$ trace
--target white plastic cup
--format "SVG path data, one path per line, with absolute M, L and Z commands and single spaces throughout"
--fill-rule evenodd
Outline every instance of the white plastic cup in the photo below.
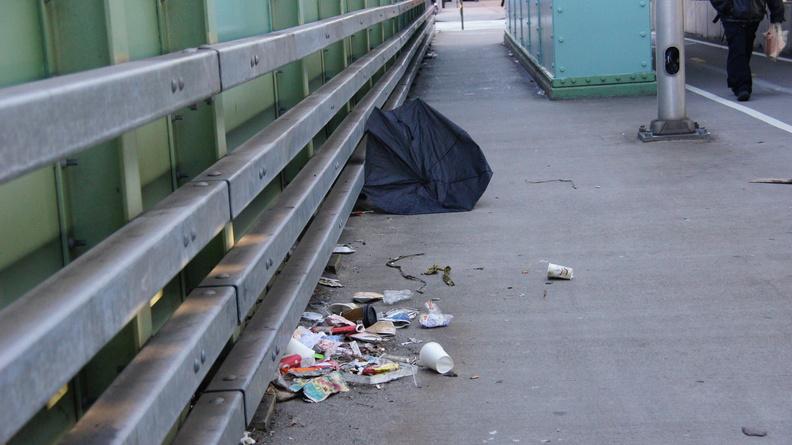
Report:
M 452 359 L 446 352 L 441 345 L 435 342 L 429 342 L 423 346 L 420 352 L 420 359 L 423 365 L 435 370 L 439 373 L 444 374 L 452 370 L 454 366 L 454 363 Z
M 550 263 L 549 262 L 548 267 L 547 278 L 553 278 L 571 280 L 573 277 L 573 269 L 568 267 L 563 266 Z
M 300 365 L 303 367 L 309 367 L 315 365 L 315 353 L 313 349 L 309 348 L 301 343 L 297 339 L 291 338 L 284 352 L 284 357 L 287 357 L 296 354 L 300 355 L 302 360 Z

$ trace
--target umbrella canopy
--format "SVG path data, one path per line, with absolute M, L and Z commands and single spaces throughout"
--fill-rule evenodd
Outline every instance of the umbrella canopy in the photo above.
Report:
M 364 191 L 381 210 L 397 214 L 415 214 L 468 211 L 472 209 L 486 189 L 492 176 L 492 172 L 480 148 L 465 131 L 421 100 L 417 100 L 390 111 L 375 109 L 365 125 L 368 138 L 366 151 Z

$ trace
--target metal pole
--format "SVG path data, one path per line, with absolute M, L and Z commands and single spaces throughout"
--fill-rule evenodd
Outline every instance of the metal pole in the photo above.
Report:
M 643 142 L 671 138 L 677 139 L 681 138 L 702 137 L 708 138 L 709 134 L 705 129 L 701 128 L 686 115 L 686 92 L 684 30 L 684 17 L 683 0 L 657 0 L 655 13 L 656 21 L 656 47 L 655 54 L 657 79 L 658 119 L 652 121 L 648 132 L 644 126 L 640 128 L 638 136 Z
M 685 78 L 684 19 L 682 0 L 659 0 L 656 5 L 656 18 L 657 22 L 656 37 L 656 54 L 658 77 L 657 81 L 658 95 L 658 119 L 663 120 L 674 120 L 686 118 Z
M 460 11 L 461 25 L 461 29 L 464 30 L 464 12 L 463 14 L 464 8 L 464 0 L 459 0 L 460 7 L 459 5 Z

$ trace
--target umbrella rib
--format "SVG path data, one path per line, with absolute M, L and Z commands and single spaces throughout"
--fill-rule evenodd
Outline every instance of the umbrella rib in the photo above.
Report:
M 436 160 L 434 164 L 427 168 L 427 172 L 428 171 L 432 170 L 435 166 L 448 156 L 448 155 L 453 147 L 458 143 L 461 136 L 464 132 L 464 131 L 456 134 L 456 138 L 454 142 L 447 149 L 443 155 Z

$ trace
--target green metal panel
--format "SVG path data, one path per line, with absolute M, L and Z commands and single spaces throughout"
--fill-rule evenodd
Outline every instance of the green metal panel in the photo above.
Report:
M 595 3 L 572 0 L 553 0 L 554 26 L 556 77 L 575 77 L 643 73 L 651 73 L 651 22 L 649 2 L 645 0 L 601 0 Z
M 147 210 L 174 191 L 173 176 L 173 160 L 171 156 L 167 120 L 161 119 L 132 132 L 129 136 L 134 139 L 139 169 L 140 181 L 142 189 L 142 210 Z
M 248 82 L 223 93 L 223 114 L 227 131 L 226 140 L 229 151 L 233 151 L 242 143 L 251 137 L 278 117 L 274 81 L 274 74 L 270 73 Z
M 42 33 L 40 23 L 39 8 L 36 2 L 29 0 L 5 0 L 2 5 L 3 11 L 0 15 L 0 66 L 0 87 L 12 85 L 45 77 L 45 55 L 43 50 Z
M 79 0 L 59 0 L 47 2 L 45 7 L 47 15 L 50 40 L 49 44 L 53 51 L 54 60 L 52 66 L 53 74 L 60 75 L 110 65 L 110 53 L 104 2 Z
M 215 0 L 218 40 L 222 42 L 264 34 L 272 31 L 272 23 L 269 0 Z
M 159 20 L 157 6 L 157 2 L 136 0 L 134 1 L 123 1 L 126 32 L 126 43 L 130 60 L 137 60 L 158 55 L 162 53 L 162 45 L 158 22 Z
M 5 307 L 29 290 L 36 284 L 55 272 L 63 266 L 63 261 L 60 238 L 60 228 L 55 177 L 52 166 L 37 171 L 0 186 L 0 231 L 3 235 L 3 247 L 0 251 L 0 308 Z

